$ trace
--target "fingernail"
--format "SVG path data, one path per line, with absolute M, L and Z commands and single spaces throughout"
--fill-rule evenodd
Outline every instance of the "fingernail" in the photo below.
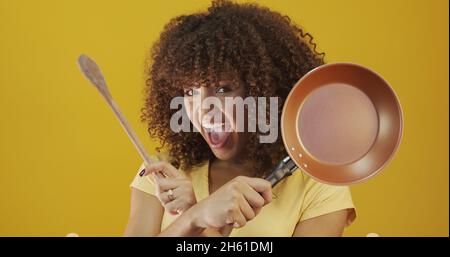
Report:
M 145 171 L 145 169 L 144 169 L 140 171 L 139 176 L 142 177 L 144 175 Z
M 233 225 L 234 228 L 235 226 L 235 228 L 239 227 L 239 224 L 235 222 Z

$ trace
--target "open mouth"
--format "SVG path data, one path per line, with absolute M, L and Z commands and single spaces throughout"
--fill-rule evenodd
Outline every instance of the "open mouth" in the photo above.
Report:
M 230 137 L 232 129 L 231 128 L 229 124 L 230 123 L 216 123 L 210 124 L 206 123 L 202 125 L 202 126 L 205 132 L 206 138 L 209 144 L 212 148 L 220 148 L 224 146 L 228 141 Z

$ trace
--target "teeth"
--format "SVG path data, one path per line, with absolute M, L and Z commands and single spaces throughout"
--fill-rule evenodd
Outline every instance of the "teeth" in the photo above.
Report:
M 214 124 L 208 123 L 204 123 L 203 126 L 207 128 L 211 128 L 220 127 L 224 125 L 224 123 L 212 123 Z
M 219 127 L 215 127 L 210 129 L 210 132 L 225 132 L 225 129 L 221 126 Z
M 204 130 L 209 133 L 212 132 L 231 132 L 232 130 L 232 129 L 229 124 L 224 123 L 226 122 L 218 123 L 203 122 L 201 125 Z
M 203 128 L 210 130 L 216 130 L 218 128 L 223 128 L 221 127 L 225 124 L 223 123 L 216 123 L 212 124 L 208 123 L 204 123 L 203 125 L 202 123 Z

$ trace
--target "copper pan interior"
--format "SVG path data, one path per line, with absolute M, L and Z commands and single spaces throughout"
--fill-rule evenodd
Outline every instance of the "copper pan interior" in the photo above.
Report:
M 401 139 L 402 129 L 402 111 L 398 100 L 393 90 L 383 78 L 371 70 L 356 64 L 346 63 L 335 63 L 321 66 L 306 74 L 294 87 L 286 100 L 283 111 L 281 128 L 284 142 L 287 151 L 298 167 L 317 180 L 325 183 L 339 185 L 348 185 L 363 181 L 377 174 L 393 156 Z

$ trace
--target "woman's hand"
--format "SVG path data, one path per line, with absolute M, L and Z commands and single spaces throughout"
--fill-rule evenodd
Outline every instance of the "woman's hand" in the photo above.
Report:
M 271 184 L 266 180 L 259 178 L 254 178 L 239 176 L 224 185 L 208 197 L 195 205 L 190 211 L 192 214 L 194 227 L 207 228 L 219 229 L 231 224 L 235 228 L 242 227 L 256 216 L 264 205 L 268 204 L 272 199 Z
M 196 204 L 196 199 L 191 181 L 174 167 L 170 163 L 161 161 L 150 165 L 139 175 L 145 176 L 149 175 L 153 176 L 156 187 L 157 196 L 164 207 L 166 211 L 174 215 L 184 212 L 192 206 Z

